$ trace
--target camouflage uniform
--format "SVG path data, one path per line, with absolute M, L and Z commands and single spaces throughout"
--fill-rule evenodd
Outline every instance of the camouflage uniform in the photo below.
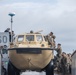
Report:
M 53 32 L 50 32 L 50 34 L 46 36 L 45 40 L 46 39 L 47 42 L 48 40 L 48 44 L 52 46 L 50 47 L 53 47 L 53 39 L 52 35 L 53 37 Z
M 66 68 L 67 64 L 67 59 L 65 55 L 66 54 L 62 54 L 61 63 L 62 74 L 65 75 L 67 70 Z
M 53 38 L 52 37 L 48 35 L 48 44 L 52 46 Z
M 60 66 L 61 60 L 61 55 L 62 53 L 61 44 L 58 44 L 56 49 L 54 50 L 58 53 L 57 54 L 55 58 L 55 63 L 54 61 L 55 65 L 56 67 L 57 65 L 57 71 L 60 72 L 61 70 L 60 71 L 61 65 Z
M 68 67 L 68 71 L 71 75 L 71 66 L 72 60 L 70 54 L 67 54 L 67 59 Z
M 56 57 L 57 55 L 57 60 L 60 61 L 61 59 L 62 49 L 61 48 L 61 44 L 58 44 L 58 45 L 57 49 L 55 49 L 57 53 Z
M 53 45 L 53 49 L 54 48 L 56 47 L 56 43 L 55 40 L 56 36 L 54 34 L 52 37 L 53 39 L 53 43 L 52 41 Z

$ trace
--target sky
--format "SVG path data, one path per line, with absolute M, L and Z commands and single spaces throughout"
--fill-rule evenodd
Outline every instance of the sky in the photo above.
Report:
M 76 34 L 75 36 L 76 32 L 76 0 L 0 0 L 0 32 L 3 32 L 6 28 L 11 27 L 10 16 L 8 14 L 11 12 L 15 12 L 15 16 L 13 18 L 13 29 L 16 35 L 17 34 L 18 34 L 26 32 L 30 32 L 30 30 L 33 30 L 35 32 L 41 30 L 43 30 L 42 34 L 47 35 L 52 31 L 56 37 L 55 42 L 56 40 L 56 44 L 61 43 L 63 52 L 70 53 L 72 53 L 74 49 L 75 51 L 76 49 Z

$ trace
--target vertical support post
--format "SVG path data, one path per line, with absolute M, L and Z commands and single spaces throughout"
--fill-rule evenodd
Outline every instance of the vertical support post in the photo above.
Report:
M 13 42 L 12 39 L 13 41 L 12 34 L 12 27 L 13 19 L 11 15 L 11 42 Z
M 13 20 L 13 16 L 15 16 L 15 13 L 10 13 L 7 15 L 11 16 L 11 42 L 13 42 L 12 31 L 12 26 Z

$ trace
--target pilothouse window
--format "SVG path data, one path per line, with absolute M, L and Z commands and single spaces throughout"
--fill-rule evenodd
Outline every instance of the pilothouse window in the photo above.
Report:
M 36 35 L 37 41 L 43 41 L 43 39 L 41 35 Z
M 24 38 L 24 35 L 20 35 L 22 36 L 18 36 L 18 42 L 22 42 Z
M 34 41 L 34 35 L 26 35 L 26 41 Z

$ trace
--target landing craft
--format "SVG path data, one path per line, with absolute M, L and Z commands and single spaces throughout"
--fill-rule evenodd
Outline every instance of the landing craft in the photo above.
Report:
M 46 73 L 46 75 L 53 75 L 53 51 L 50 46 L 50 44 L 49 46 L 47 40 L 46 42 L 44 36 L 38 32 L 34 33 L 33 32 L 32 30 L 30 33 L 26 33 L 18 35 L 16 37 L 13 43 L 10 43 L 10 48 L 8 49 L 9 53 L 9 57 L 8 70 L 8 75 L 20 75 L 20 71 L 21 72 L 28 70 L 37 71 L 43 71 L 43 69 Z

